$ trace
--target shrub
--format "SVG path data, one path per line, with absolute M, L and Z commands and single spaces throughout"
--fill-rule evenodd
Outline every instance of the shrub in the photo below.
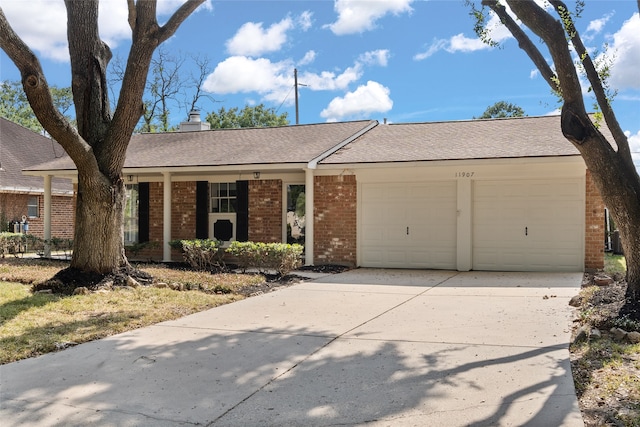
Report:
M 284 276 L 301 265 L 301 255 L 303 251 L 303 246 L 298 244 L 270 243 L 242 242 L 233 241 L 227 251 L 238 259 L 239 266 L 244 272 L 248 268 L 256 268 L 259 272 L 263 274 L 270 270 L 275 270 L 279 275 Z
M 181 250 L 183 255 L 184 260 L 188 263 L 191 268 L 201 271 L 221 270 L 224 264 L 222 259 L 224 252 L 220 250 L 221 241 L 206 239 L 196 239 L 194 240 L 174 240 L 168 243 L 173 248 Z

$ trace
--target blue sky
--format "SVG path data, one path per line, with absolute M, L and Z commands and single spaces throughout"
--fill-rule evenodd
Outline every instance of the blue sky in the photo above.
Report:
M 300 84 L 299 109 L 301 123 L 371 119 L 405 122 L 464 120 L 481 115 L 488 106 L 502 100 L 519 105 L 530 116 L 552 114 L 558 107 L 557 101 L 528 58 L 501 26 L 495 26 L 491 36 L 501 42 L 501 48 L 489 48 L 478 41 L 473 32 L 473 22 L 462 0 L 438 1 L 395 0 L 375 1 L 245 1 L 209 1 L 190 17 L 164 46 L 169 51 L 209 58 L 211 71 L 202 88 L 211 96 L 198 104 L 204 114 L 214 110 L 261 103 L 288 113 L 292 124 L 295 120 L 293 84 L 293 69 L 297 67 Z M 630 135 L 634 151 L 640 151 L 640 20 L 636 0 L 619 1 L 589 1 L 576 26 L 591 52 L 603 52 L 605 43 L 613 65 L 610 85 L 619 92 L 613 104 L 623 128 Z M 62 0 L 0 0 L 0 5 L 9 21 L 40 58 L 50 85 L 70 86 L 70 77 L 66 46 L 66 17 Z M 108 0 L 101 3 L 100 33 L 118 57 L 127 58 L 130 33 L 126 18 L 126 0 Z M 0 80 L 18 80 L 20 75 L 8 58 L 0 53 Z M 180 0 L 159 0 L 160 22 L 181 4 Z M 177 106 L 172 111 L 171 120 L 175 125 L 186 118 L 186 111 Z

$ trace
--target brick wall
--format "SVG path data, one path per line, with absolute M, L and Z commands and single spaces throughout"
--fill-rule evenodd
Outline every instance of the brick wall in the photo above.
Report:
M 171 210 L 172 220 L 171 233 L 172 239 L 195 239 L 196 195 L 196 181 L 188 182 L 172 182 L 172 203 Z M 164 199 L 162 182 L 150 182 L 149 187 L 149 242 L 154 242 L 154 247 L 146 248 L 142 250 L 135 256 L 129 253 L 126 254 L 130 259 L 149 260 L 163 260 L 163 213 Z M 183 261 L 180 251 L 172 249 L 172 261 Z
M 52 196 L 52 208 L 51 231 L 52 237 L 66 238 L 73 239 L 75 216 L 75 204 L 74 197 L 70 196 Z M 27 206 L 30 195 L 24 194 L 2 193 L 0 196 L 0 209 L 4 214 L 7 221 L 16 220 L 21 220 L 22 216 L 27 214 Z M 38 195 L 39 213 L 38 217 L 28 218 L 29 228 L 28 233 L 36 236 L 42 238 L 44 237 L 44 195 Z
M 249 182 L 249 210 L 248 214 L 249 230 L 249 235 L 248 237 L 250 241 L 267 243 L 278 242 L 282 242 L 282 202 L 282 180 L 253 180 Z
M 336 264 L 356 266 L 356 255 L 357 187 L 356 178 L 353 174 L 345 176 L 315 176 L 314 181 L 314 263 L 318 265 L 325 264 Z
M 587 170 L 586 177 L 586 195 L 585 218 L 585 269 L 588 270 L 600 269 L 604 268 L 604 251 L 605 229 L 605 217 L 604 213 L 605 207 L 601 197 L 592 179 L 590 171 Z

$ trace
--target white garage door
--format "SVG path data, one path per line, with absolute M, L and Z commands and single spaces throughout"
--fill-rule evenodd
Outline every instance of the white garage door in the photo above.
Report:
M 584 263 L 583 237 L 584 233 L 584 184 L 577 178 L 576 180 L 558 180 L 498 181 L 474 182 L 473 235 L 473 269 L 478 270 L 530 271 L 582 271 Z
M 456 269 L 456 184 L 454 180 L 442 182 L 410 183 L 364 183 L 361 188 L 361 229 L 360 243 L 361 265 L 367 267 Z

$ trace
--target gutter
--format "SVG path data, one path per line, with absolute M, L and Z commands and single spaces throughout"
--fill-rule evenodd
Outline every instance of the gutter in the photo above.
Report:
M 316 157 L 307 163 L 307 169 L 316 169 L 319 162 L 320 162 L 336 152 L 337 151 L 356 139 L 372 129 L 380 123 L 376 120 L 374 120 L 367 126 L 345 140 Z

